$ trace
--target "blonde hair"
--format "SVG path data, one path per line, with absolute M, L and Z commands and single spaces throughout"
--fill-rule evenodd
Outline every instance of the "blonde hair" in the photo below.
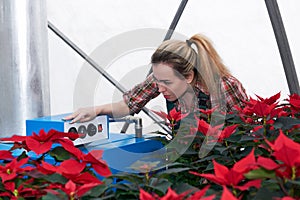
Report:
M 220 92 L 220 84 L 218 84 L 222 77 L 231 75 L 229 71 L 222 61 L 220 57 L 210 41 L 205 36 L 200 34 L 196 34 L 186 41 L 173 40 L 169 40 L 162 43 L 157 49 L 154 53 L 151 58 L 151 64 L 160 63 L 165 63 L 169 64 L 179 73 L 186 78 L 193 70 L 195 75 L 194 79 L 200 81 L 204 88 L 208 90 L 212 95 L 212 93 L 217 94 Z

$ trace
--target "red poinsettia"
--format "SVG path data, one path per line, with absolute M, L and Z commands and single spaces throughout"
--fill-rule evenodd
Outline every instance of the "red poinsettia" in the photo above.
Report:
M 210 109 L 204 109 L 206 110 L 202 109 L 198 109 L 199 113 L 200 111 L 200 116 L 198 117 L 203 118 L 207 118 L 205 119 L 209 122 L 211 119 L 212 114 L 218 109 L 218 106 L 215 107 Z M 196 117 L 197 119 L 197 116 Z
M 226 186 L 223 186 L 223 192 L 221 198 L 221 200 L 238 200 L 227 188 Z
M 225 127 L 222 131 L 221 128 L 225 125 L 223 124 L 217 125 L 213 127 L 204 120 L 202 119 L 196 119 L 197 121 L 197 126 L 198 124 L 197 130 L 203 134 L 203 135 L 208 136 L 215 138 L 218 142 L 221 142 L 226 138 L 230 137 L 234 132 L 238 126 L 238 124 Z M 190 130 L 193 132 L 196 130 L 192 129 Z
M 150 194 L 145 191 L 142 189 L 140 189 L 140 193 L 139 198 L 141 200 L 184 200 L 182 199 L 191 200 L 213 200 L 215 197 L 215 195 L 212 195 L 208 197 L 204 197 L 205 194 L 209 187 L 210 186 L 207 186 L 203 188 L 203 189 L 196 192 L 187 198 L 185 198 L 190 192 L 191 191 L 187 191 L 180 194 L 178 194 L 173 190 L 170 188 L 168 188 L 168 190 L 164 197 L 160 197 L 156 194 Z
M 263 167 L 270 170 L 276 170 L 276 172 L 278 176 L 288 178 L 293 180 L 298 177 L 300 177 L 300 144 L 295 142 L 283 134 L 284 133 L 280 130 L 279 136 L 278 136 L 276 140 L 272 143 L 266 140 L 266 142 L 271 148 L 273 152 L 272 154 L 276 159 L 280 161 L 280 165 L 268 158 L 264 158 L 260 157 L 258 159 L 258 164 Z
M 202 133 L 203 135 L 207 136 L 211 136 L 215 138 L 218 138 L 221 132 L 221 130 L 220 130 L 223 126 L 223 124 L 218 125 L 214 126 L 212 126 L 204 120 L 202 119 L 197 119 L 196 117 L 197 123 L 197 127 L 198 131 Z
M 52 165 L 46 162 L 42 161 L 41 163 L 42 164 L 37 166 L 38 171 L 44 174 L 48 175 L 56 173 L 60 174 L 77 184 L 81 184 L 94 183 L 100 184 L 103 182 L 99 180 L 99 179 L 87 172 L 82 171 L 84 170 L 86 165 L 85 163 L 81 163 L 75 160 L 69 159 L 61 163 L 61 165 L 57 166 Z
M 288 196 L 285 197 L 281 197 L 283 198 L 277 197 L 279 198 L 274 198 L 274 200 L 299 200 Z
M 0 150 L 0 159 L 4 161 L 0 166 L 0 179 L 2 182 L 2 188 L 0 191 L 0 197 L 4 197 L 12 199 L 29 198 L 39 198 L 48 194 L 49 192 L 55 195 L 61 196 L 60 189 L 67 194 L 71 200 L 79 198 L 92 188 L 102 183 L 94 174 L 95 171 L 103 176 L 107 176 L 111 174 L 110 170 L 106 164 L 102 159 L 103 150 L 95 150 L 85 154 L 80 149 L 76 148 L 70 139 L 78 138 L 78 134 L 64 133 L 52 130 L 47 133 L 42 131 L 38 134 L 34 134 L 31 136 L 13 136 L 9 138 L 2 138 L 2 140 L 15 142 L 14 146 L 8 151 Z M 56 152 L 51 150 L 53 143 L 58 143 L 62 146 L 55 150 L 63 149 L 70 153 L 66 160 L 56 159 Z M 17 157 L 12 152 L 17 148 L 23 148 L 24 151 Z M 38 157 L 35 155 L 47 153 L 47 157 L 43 156 Z M 29 151 L 34 151 L 37 154 L 26 154 Z M 65 178 L 69 181 L 65 184 L 61 184 Z M 50 177 L 58 177 L 57 182 Z M 53 155 L 53 159 L 48 160 Z
M 34 198 L 32 197 L 38 198 L 45 194 L 43 191 L 38 190 L 28 187 L 24 187 L 25 184 L 20 184 L 17 188 L 16 185 L 14 182 L 5 182 L 4 184 L 4 188 L 7 190 L 4 192 L 0 192 L 0 196 L 8 197 L 9 199 L 14 200 L 26 198 Z
M 215 195 L 211 195 L 207 197 L 204 197 L 205 193 L 206 193 L 210 186 L 209 185 L 200 190 L 196 192 L 187 199 L 188 200 L 213 200 L 215 197 Z
M 228 126 L 223 129 L 218 138 L 218 142 L 221 142 L 226 138 L 230 137 L 235 131 L 238 126 L 238 124 L 236 124 L 234 125 Z
M 111 172 L 109 168 L 104 160 L 102 160 L 103 150 L 93 150 L 88 153 L 89 154 L 84 154 L 82 160 L 83 162 L 90 163 L 92 168 L 99 174 L 105 177 L 110 176 L 111 174 Z
M 202 133 L 204 135 L 206 135 L 210 127 L 210 124 L 206 122 L 206 121 L 202 119 L 197 119 L 196 117 L 197 123 L 197 127 L 198 131 Z
M 39 134 L 34 133 L 30 136 L 19 136 L 15 135 L 9 138 L 1 138 L 0 140 L 5 141 L 19 142 L 18 143 L 18 147 L 20 147 L 25 148 L 25 149 L 34 151 L 37 154 L 41 154 L 46 152 L 50 150 L 54 142 L 55 143 L 59 143 L 67 141 L 71 142 L 69 139 L 73 140 L 78 138 L 79 136 L 78 134 L 72 133 L 66 133 L 57 131 L 53 129 L 48 132 L 49 133 L 45 132 L 42 128 L 42 130 L 40 130 Z M 65 138 L 70 138 L 68 139 Z
M 244 158 L 234 164 L 234 166 L 230 169 L 227 168 L 227 167 L 220 164 L 213 160 L 215 174 L 202 174 L 195 172 L 189 172 L 195 175 L 203 177 L 218 184 L 226 186 L 230 186 L 232 187 L 243 191 L 248 189 L 249 187 L 253 186 L 257 188 L 261 187 L 260 186 L 261 180 L 257 180 L 249 181 L 242 185 L 240 184 L 245 181 L 245 179 L 244 174 L 255 168 L 257 168 L 254 154 L 254 150 L 252 150 L 250 154 Z
M 182 200 L 183 198 L 186 194 L 185 193 L 183 194 L 178 195 L 180 194 L 178 194 L 170 188 L 168 188 L 168 190 L 165 196 L 161 197 L 160 197 L 156 194 L 150 194 L 145 191 L 142 189 L 140 189 L 140 194 L 139 199 L 142 200 Z
M 300 108 L 300 95 L 296 94 L 293 94 L 289 96 L 289 101 L 292 106 L 293 107 L 299 110 Z
M 251 99 L 250 103 L 249 104 L 249 105 L 254 104 L 248 109 L 250 110 L 255 114 L 260 117 L 265 117 L 269 116 L 276 107 L 278 103 L 268 104 L 264 101 L 259 101 Z
M 4 150 L 0 150 L 0 160 L 11 160 L 15 158 L 13 157 L 11 152 Z
M 22 148 L 28 151 L 30 151 L 27 146 L 25 141 L 27 136 L 12 135 L 14 136 L 7 138 L 0 138 L 0 141 L 5 141 L 14 142 L 14 144 L 11 148 L 10 150 L 20 149 Z
M 198 109 L 200 113 L 201 113 L 205 114 L 209 116 L 216 111 L 218 107 L 217 106 L 211 109 L 204 109 L 206 110 L 202 109 Z
M 290 104 L 290 106 L 291 112 L 293 116 L 300 113 L 300 95 L 296 94 L 291 94 L 293 95 L 290 95 L 288 100 L 287 100 Z
M 65 160 L 58 166 L 53 165 L 48 163 L 44 161 L 41 161 L 41 165 L 38 165 L 37 167 L 39 171 L 45 174 L 51 174 L 56 173 L 61 174 L 67 176 L 72 176 L 80 174 L 85 168 L 85 163 L 77 162 L 79 161 L 72 159 L 68 159 L 70 160 Z M 71 169 L 73 170 L 70 170 Z
M 67 142 L 62 142 L 64 143 L 61 143 L 65 150 L 66 150 L 72 154 L 78 159 L 83 161 L 83 163 L 88 164 L 90 164 L 93 169 L 99 174 L 106 177 L 111 175 L 111 172 L 109 168 L 104 160 L 102 160 L 103 150 L 93 150 L 89 152 L 87 153 L 89 154 L 84 154 L 83 152 L 78 149 L 73 145 Z
M 288 114 L 284 109 L 283 107 L 278 107 L 278 101 L 280 97 L 280 92 L 268 98 L 263 98 L 257 95 L 258 100 L 256 100 L 250 97 L 249 101 L 245 102 L 246 106 L 244 108 L 240 108 L 236 107 L 236 108 L 239 112 L 239 115 L 244 122 L 254 124 L 252 123 L 257 123 L 260 121 L 257 121 L 253 120 L 253 117 L 259 118 L 263 118 L 263 124 L 273 124 L 274 122 L 273 118 L 275 117 L 282 116 L 287 116 Z
M 0 176 L 2 180 L 2 182 L 9 181 L 7 180 L 12 180 L 18 176 L 18 174 L 19 174 L 26 171 L 31 171 L 32 169 L 32 167 L 28 166 L 27 167 L 23 167 L 27 162 L 29 158 L 24 158 L 20 160 L 19 160 L 16 158 L 9 163 L 8 163 L 5 165 L 4 166 L 0 165 Z
M 50 150 L 52 146 L 53 143 L 59 143 L 60 141 L 69 140 L 65 138 L 67 137 L 72 139 L 76 139 L 79 137 L 78 134 L 70 133 L 59 132 L 55 130 L 51 129 L 48 133 L 43 130 L 40 131 L 38 135 L 34 133 L 30 136 L 26 138 L 26 143 L 29 149 L 33 151 L 37 154 L 41 154 L 46 152 Z
M 60 187 L 60 189 L 66 193 L 69 197 L 69 199 L 74 200 L 72 199 L 77 199 L 83 196 L 86 192 L 90 190 L 94 187 L 100 184 L 98 183 L 90 183 L 82 185 L 78 185 L 76 184 L 71 180 L 69 180 L 65 185 Z
M 183 114 L 179 111 L 176 110 L 176 108 L 173 108 L 167 115 L 165 112 L 161 111 L 160 112 L 152 110 L 152 111 L 163 119 L 164 119 L 168 126 L 169 125 L 170 127 L 174 127 L 175 126 L 177 122 L 181 120 L 187 116 L 188 116 L 188 113 L 184 114 Z
M 101 181 L 90 173 L 88 172 L 84 172 L 80 174 L 75 176 L 69 177 L 69 179 L 73 181 L 73 182 L 77 184 L 81 184 L 94 183 L 102 184 L 103 182 Z
M 268 98 L 263 98 L 257 95 L 256 95 L 260 101 L 266 103 L 267 105 L 271 105 L 275 103 L 278 103 L 278 101 L 281 95 L 279 91 L 278 93 Z

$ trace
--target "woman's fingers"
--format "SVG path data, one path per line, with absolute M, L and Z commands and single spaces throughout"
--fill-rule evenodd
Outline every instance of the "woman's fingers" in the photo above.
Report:
M 82 122 L 86 122 L 91 120 L 95 118 L 96 116 L 96 115 L 95 111 L 93 107 L 89 108 L 82 108 L 71 114 L 63 118 L 63 120 L 71 120 L 70 123 Z
M 73 113 L 69 115 L 64 117 L 62 120 L 66 120 L 65 121 L 73 119 L 76 117 L 75 113 Z

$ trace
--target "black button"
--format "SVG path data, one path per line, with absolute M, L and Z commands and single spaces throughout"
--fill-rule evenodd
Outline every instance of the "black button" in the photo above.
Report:
M 87 134 L 87 130 L 85 126 L 83 125 L 82 125 L 78 127 L 78 133 L 80 134 L 80 138 L 85 138 Z
M 87 128 L 87 132 L 89 136 L 94 136 L 97 132 L 97 127 L 93 124 L 90 123 Z

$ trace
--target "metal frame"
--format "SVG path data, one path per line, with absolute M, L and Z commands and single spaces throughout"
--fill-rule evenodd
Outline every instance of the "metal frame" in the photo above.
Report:
M 293 60 L 292 53 L 291 53 L 288 41 L 283 22 L 281 16 L 279 8 L 277 2 L 277 0 L 265 0 L 265 2 L 269 15 L 272 25 L 273 29 L 276 39 L 280 54 L 284 69 L 289 89 L 291 95 L 295 93 L 299 95 L 300 95 L 300 91 L 298 79 Z

